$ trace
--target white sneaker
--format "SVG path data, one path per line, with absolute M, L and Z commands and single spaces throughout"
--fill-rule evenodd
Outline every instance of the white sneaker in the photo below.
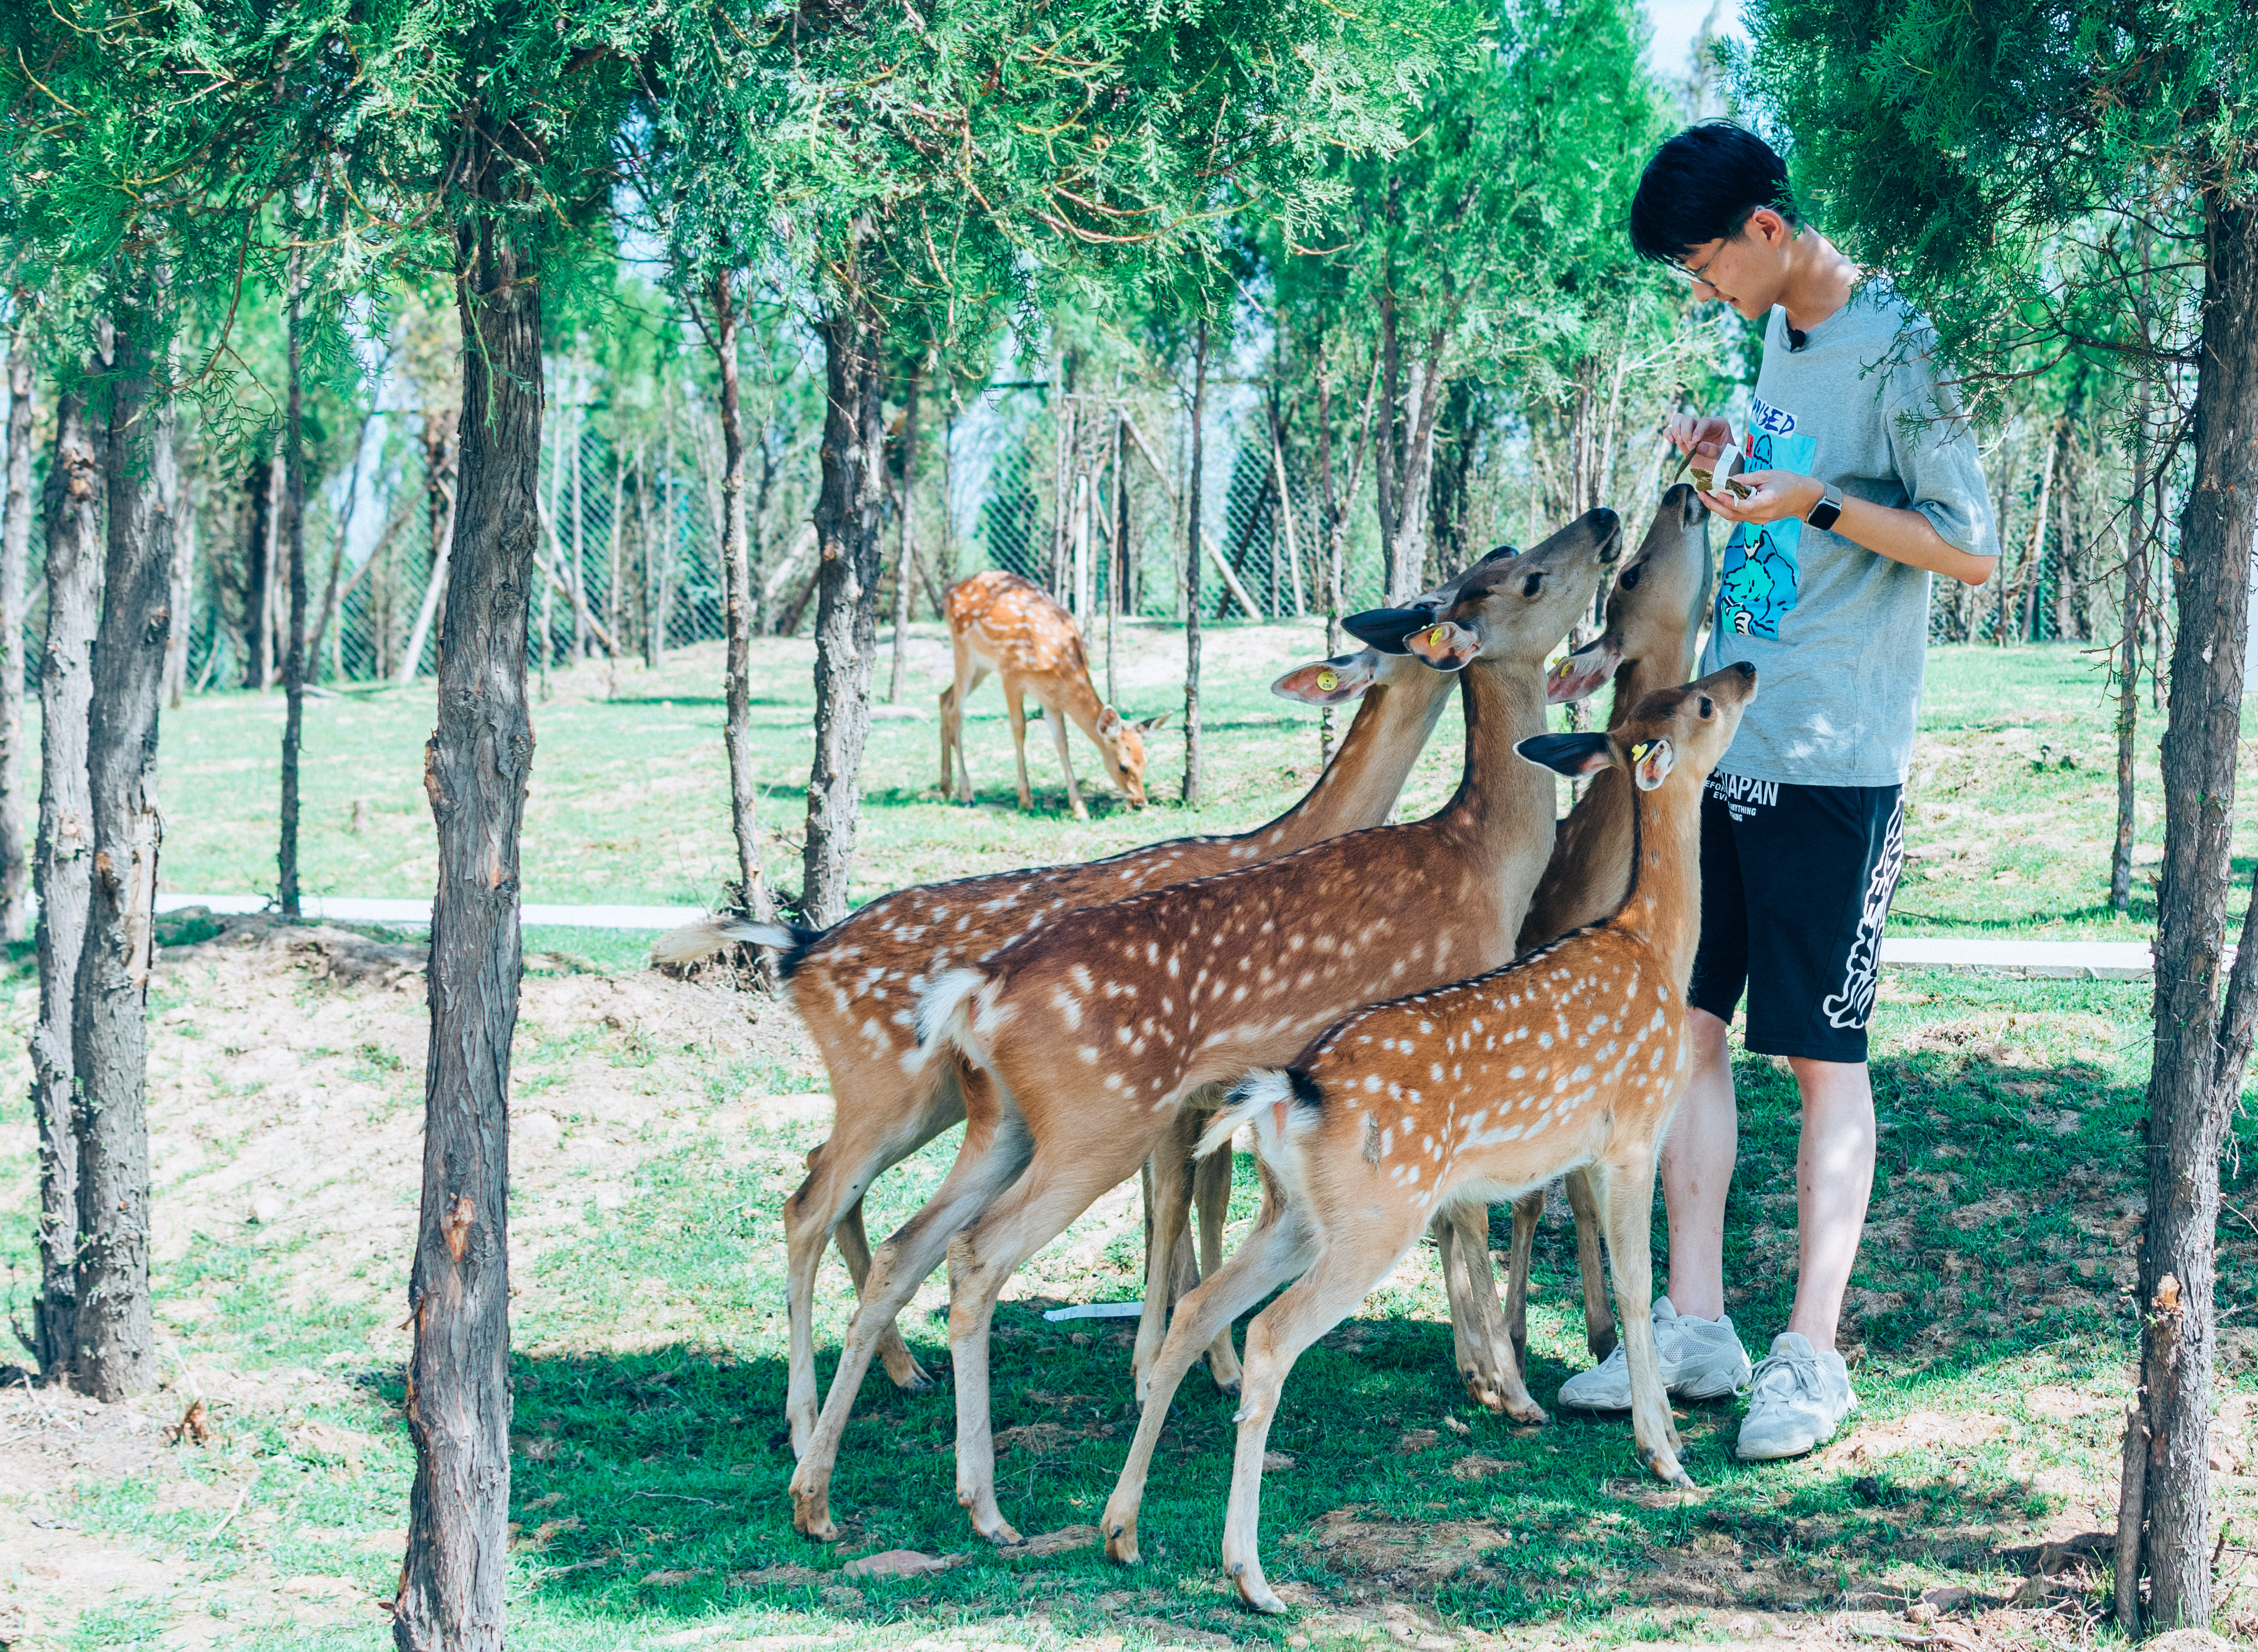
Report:
M 1848 1380 L 1845 1361 L 1836 1350 L 1815 1351 L 1805 1336 L 1786 1331 L 1774 1338 L 1768 1357 L 1756 1368 L 1749 1409 L 1738 1438 L 1736 1454 L 1744 1460 L 1770 1460 L 1801 1456 L 1829 1440 L 1858 1403 Z
M 1728 1315 L 1711 1320 L 1678 1314 L 1667 1296 L 1657 1298 L 1651 1308 L 1661 1377 L 1670 1397 L 1691 1400 L 1712 1400 L 1736 1392 L 1750 1379 L 1751 1365 Z M 1631 1405 L 1627 1350 L 1619 1338 L 1616 1347 L 1600 1365 L 1570 1378 L 1559 1390 L 1556 1404 L 1572 1408 L 1626 1412 Z

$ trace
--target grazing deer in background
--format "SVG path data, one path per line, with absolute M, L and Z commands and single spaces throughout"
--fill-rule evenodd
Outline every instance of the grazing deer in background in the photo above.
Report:
M 1104 755 L 1108 776 L 1135 807 L 1146 805 L 1144 734 L 1165 722 L 1167 712 L 1129 724 L 1100 699 L 1090 681 L 1083 641 L 1072 618 L 1031 581 L 1007 571 L 990 570 L 953 585 L 946 593 L 946 614 L 954 651 L 955 680 L 941 695 L 941 791 L 966 803 L 974 797 L 962 739 L 965 699 L 992 672 L 999 676 L 1016 753 L 1019 807 L 1033 809 L 1026 753 L 1024 697 L 1032 696 L 1042 708 L 1053 733 L 1074 819 L 1089 819 L 1075 776 L 1066 728 L 1070 720 Z
M 1711 575 L 1706 509 L 1694 488 L 1680 483 L 1666 492 L 1638 551 L 1617 572 L 1601 635 L 1556 663 L 1549 680 L 1549 698 L 1556 702 L 1581 699 L 1612 678 L 1614 691 L 1608 727 L 1618 728 L 1651 692 L 1684 684 L 1693 674 Z M 1446 1280 L 1452 1281 L 1455 1354 L 1470 1393 L 1477 1401 L 1532 1422 L 1545 1420 L 1532 1400 L 1517 1411 L 1507 1398 L 1521 1385 L 1503 1372 L 1525 1371 L 1527 1293 L 1533 1240 L 1545 1196 L 1540 1188 L 1516 1202 L 1506 1298 L 1502 1311 L 1488 1258 L 1488 1211 L 1470 1208 L 1437 1230 Z M 1520 929 L 1516 950 L 1524 952 L 1605 917 L 1621 903 L 1631 873 L 1632 788 L 1625 775 L 1611 768 L 1601 771 L 1559 827 L 1551 857 Z M 1587 1344 L 1597 1359 L 1612 1352 L 1616 1336 L 1601 1270 L 1599 1213 L 1592 1192 L 1580 1171 L 1566 1177 L 1566 1195 L 1574 1217 Z
M 989 875 L 897 891 L 877 898 L 821 934 L 726 918 L 703 920 L 662 937 L 651 954 L 657 963 L 691 963 L 739 939 L 779 949 L 785 988 L 826 1062 L 835 1112 L 830 1137 L 807 1156 L 808 1176 L 785 1204 L 790 1342 L 787 1414 L 796 1455 L 805 1450 L 818 1414 L 812 1317 L 817 1271 L 834 1235 L 860 1294 L 871 1262 L 860 1202 L 873 1179 L 966 1117 L 959 1070 L 942 1052 L 920 1050 L 910 1011 L 915 992 L 948 967 L 979 961 L 1072 910 L 1111 902 L 1150 888 L 1255 864 L 1385 820 L 1447 701 L 1452 684 L 1413 657 L 1365 649 L 1290 670 L 1273 686 L 1283 697 L 1325 705 L 1362 699 L 1328 767 L 1301 800 L 1276 819 L 1244 834 L 1193 837 L 1151 845 L 1094 862 Z M 1200 1210 L 1204 1267 L 1218 1266 L 1231 1159 L 1224 1154 L 1191 1193 L 1182 1193 L 1166 1162 L 1157 1167 L 1161 1206 L 1189 1196 Z M 902 1340 L 891 1311 L 866 1323 L 849 1391 L 876 1353 L 898 1386 L 919 1390 L 930 1381 Z M 891 1242 L 919 1282 L 940 1260 L 952 1229 L 913 1223 Z M 1430 616 L 1456 597 L 1455 579 L 1415 606 L 1415 618 Z M 1216 1376 L 1226 1386 L 1237 1379 L 1228 1335 L 1219 1340 Z M 1169 1256 L 1175 1230 L 1154 1244 Z
M 957 1404 L 958 1495 L 979 1531 L 1001 1544 L 1019 1542 L 995 1504 L 987 1333 L 998 1293 L 1019 1264 L 1144 1161 L 1191 1096 L 1296 1053 L 1316 1031 L 1377 996 L 1438 984 L 1503 961 L 1552 842 L 1553 809 L 1550 780 L 1513 755 L 1514 741 L 1544 732 L 1544 659 L 1590 598 L 1621 537 L 1614 513 L 1598 509 L 1524 554 L 1470 572 L 1448 614 L 1483 620 L 1481 647 L 1465 651 L 1466 773 L 1442 811 L 1417 823 L 1352 833 L 1265 865 L 1173 886 L 1063 917 L 979 967 L 949 970 L 920 998 L 918 1024 L 927 1044 L 955 1051 L 978 1079 L 967 1090 L 968 1131 L 950 1181 L 981 1190 L 949 1207 L 950 1337 Z M 863 1321 L 889 1321 L 915 1287 L 916 1272 L 892 1265 L 881 1249 L 816 1431 L 792 1482 L 798 1528 L 829 1537 L 828 1478 L 853 1399 Z M 1384 610 L 1350 627 L 1368 640 L 1380 624 L 1403 637 L 1431 616 Z
M 1101 1525 L 1112 1559 L 1134 1563 L 1141 1491 L 1173 1391 L 1205 1336 L 1296 1274 L 1300 1277 L 1248 1326 L 1223 1561 L 1246 1604 L 1266 1613 L 1284 1609 L 1262 1575 L 1258 1539 L 1260 1472 L 1283 1382 L 1297 1358 L 1382 1281 L 1438 1213 L 1509 1200 L 1572 1168 L 1587 1174 L 1603 1209 L 1631 1377 L 1633 1430 L 1641 1462 L 1666 1484 L 1689 1485 L 1665 1398 L 1650 1316 L 1651 1202 L 1659 1147 L 1690 1068 L 1684 996 L 1699 932 L 1700 793 L 1756 691 L 1756 668 L 1742 663 L 1695 683 L 1649 696 L 1611 733 L 1551 734 L 1521 742 L 1523 755 L 1572 776 L 1615 769 L 1633 781 L 1633 877 L 1615 913 L 1484 975 L 1366 1009 L 1328 1030 L 1291 1067 L 1255 1074 L 1239 1085 L 1202 1145 L 1225 1141 L 1240 1124 L 1253 1125 L 1270 1195 L 1259 1228 L 1221 1269 L 1186 1296 L 1154 1373 L 1154 1388 Z M 1452 912 L 1426 890 L 1404 890 L 1415 914 L 1446 923 Z

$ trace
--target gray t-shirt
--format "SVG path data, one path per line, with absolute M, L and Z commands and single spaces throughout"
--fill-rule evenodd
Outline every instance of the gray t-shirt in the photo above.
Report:
M 1840 787 L 1901 784 L 1908 772 L 1923 676 L 1932 577 L 1793 518 L 1758 528 L 1736 526 L 1723 555 L 1713 625 L 1702 657 L 1704 673 L 1744 660 L 1757 665 L 1760 686 L 1718 771 L 1759 781 Z M 1947 542 L 1975 556 L 1998 555 L 1996 528 L 1975 439 L 1950 386 L 1938 383 L 1927 358 L 1934 336 L 1885 281 L 1864 284 L 1843 309 L 1808 330 L 1800 349 L 1790 348 L 1784 308 L 1772 309 L 1749 422 L 1746 469 L 1787 468 L 1840 486 L 1845 495 L 1921 513 Z

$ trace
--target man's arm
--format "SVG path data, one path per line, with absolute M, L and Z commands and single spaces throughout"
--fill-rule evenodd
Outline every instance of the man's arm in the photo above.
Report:
M 1956 548 L 1940 535 L 1928 517 L 1915 510 L 1886 507 L 1845 493 L 1840 515 L 1830 531 L 1886 558 L 1974 585 L 1984 584 L 1995 568 L 1996 557 L 1977 556 Z M 1714 514 L 1727 521 L 1761 524 L 1789 517 L 1804 518 L 1823 495 L 1822 483 L 1794 472 L 1768 470 L 1738 473 L 1733 479 L 1757 491 L 1745 500 L 1719 490 L 1701 495 Z

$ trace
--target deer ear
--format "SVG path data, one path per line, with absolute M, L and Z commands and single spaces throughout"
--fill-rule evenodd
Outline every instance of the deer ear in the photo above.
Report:
M 1283 698 L 1321 706 L 1342 704 L 1360 697 L 1375 678 L 1377 658 L 1374 650 L 1367 650 L 1300 666 L 1281 677 L 1271 686 L 1271 692 Z
M 1613 745 L 1607 735 L 1597 732 L 1551 734 L 1527 738 L 1516 743 L 1515 750 L 1529 761 L 1572 777 L 1595 774 L 1611 766 Z
M 1674 766 L 1674 746 L 1667 737 L 1659 737 L 1651 741 L 1635 743 L 1630 748 L 1634 780 L 1640 790 L 1652 791 L 1662 784 Z
M 1621 663 L 1621 651 L 1598 638 L 1558 660 L 1548 673 L 1546 699 L 1552 704 L 1568 703 L 1587 698 L 1614 675 Z
M 1106 705 L 1103 709 L 1097 724 L 1097 732 L 1100 739 L 1110 739 L 1118 738 L 1123 727 L 1122 720 L 1114 707 Z
M 1158 728 L 1166 721 L 1169 713 L 1164 712 L 1128 725 L 1133 731 L 1141 734 L 1147 733 Z

